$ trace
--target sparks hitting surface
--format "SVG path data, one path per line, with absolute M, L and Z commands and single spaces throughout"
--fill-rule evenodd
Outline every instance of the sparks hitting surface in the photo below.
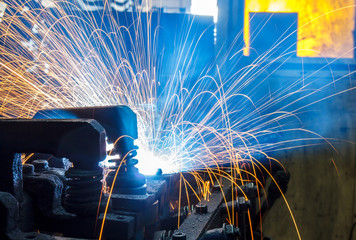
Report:
M 268 80 L 257 78 L 267 67 L 263 65 L 266 55 L 260 57 L 244 68 L 236 70 L 227 70 L 233 60 L 216 60 L 197 77 L 192 76 L 194 50 L 199 41 L 192 43 L 183 39 L 177 45 L 185 49 L 188 45 L 189 52 L 180 52 L 176 57 L 176 64 L 167 66 L 159 60 L 162 52 L 156 52 L 157 44 L 156 34 L 159 29 L 152 29 L 150 23 L 153 13 L 129 12 L 136 21 L 129 27 L 123 27 L 112 15 L 112 10 L 104 2 L 102 15 L 98 18 L 83 12 L 69 1 L 59 4 L 54 2 L 52 8 L 46 9 L 35 5 L 33 10 L 19 3 L 8 10 L 12 13 L 2 19 L 1 34 L 2 43 L 1 48 L 0 117 L 30 118 L 40 109 L 87 106 L 127 105 L 135 111 L 138 117 L 139 139 L 137 143 L 139 147 L 140 171 L 151 175 L 160 167 L 164 173 L 187 171 L 205 171 L 212 174 L 212 182 L 217 181 L 220 176 L 234 181 L 240 171 L 238 162 L 256 160 L 258 156 L 264 156 L 271 161 L 277 161 L 267 156 L 270 152 L 316 144 L 331 143 L 326 139 L 322 140 L 320 135 L 302 127 L 302 120 L 299 116 L 308 106 L 337 94 L 319 95 L 321 91 L 330 89 L 343 78 L 335 79 L 317 89 L 309 88 L 315 81 L 304 84 L 307 79 L 297 79 L 289 84 L 270 92 L 261 89 Z M 159 74 L 159 66 L 168 69 L 171 73 L 166 83 L 162 83 Z M 222 165 L 232 167 L 232 173 L 219 172 Z M 102 28 L 104 16 L 109 22 L 110 28 Z M 301 135 L 297 140 L 292 136 L 296 132 Z M 262 168 L 257 161 L 253 161 L 257 168 Z M 158 87 L 162 84 L 163 89 L 159 92 Z M 190 32 L 189 25 L 184 31 Z

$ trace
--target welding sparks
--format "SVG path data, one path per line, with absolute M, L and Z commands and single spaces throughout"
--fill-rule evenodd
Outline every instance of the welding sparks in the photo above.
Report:
M 241 170 L 238 163 L 249 160 L 258 168 L 259 155 L 270 161 L 276 161 L 267 154 L 273 152 L 316 144 L 332 144 L 331 140 L 323 139 L 321 135 L 303 128 L 303 120 L 300 116 L 310 106 L 340 93 L 353 90 L 352 87 L 326 96 L 322 94 L 344 80 L 344 76 L 334 79 L 318 88 L 313 87 L 317 80 L 310 78 L 299 78 L 274 90 L 269 89 L 268 75 L 260 78 L 270 65 L 284 61 L 283 56 L 278 57 L 273 61 L 266 64 L 267 53 L 240 69 L 234 67 L 234 58 L 217 59 L 201 73 L 200 77 L 194 76 L 190 69 L 194 69 L 194 49 L 199 42 L 189 43 L 184 39 L 177 43 L 183 50 L 189 49 L 188 54 L 182 50 L 178 55 L 174 65 L 166 66 L 158 60 L 161 53 L 156 53 L 157 41 L 154 36 L 159 29 L 151 29 L 152 13 L 133 12 L 129 13 L 136 20 L 128 27 L 122 26 L 108 8 L 110 30 L 101 27 L 104 14 L 95 17 L 84 13 L 70 2 L 57 3 L 53 1 L 50 10 L 35 6 L 35 10 L 27 9 L 21 3 L 9 10 L 11 14 L 3 17 L 1 28 L 3 42 L 0 48 L 2 55 L 0 59 L 1 78 L 0 101 L 0 116 L 6 117 L 30 118 L 40 109 L 89 106 L 126 105 L 133 109 L 137 115 L 139 128 L 138 155 L 140 171 L 152 175 L 160 168 L 166 173 L 186 171 L 204 171 L 214 175 L 208 185 L 221 177 L 227 178 L 235 185 Z M 157 90 L 162 81 L 158 70 L 159 66 L 168 69 L 171 74 L 161 93 Z M 220 171 L 221 166 L 230 166 L 234 170 L 229 174 Z M 209 191 L 203 183 L 204 199 Z M 36 27 L 28 28 L 28 24 Z M 182 187 L 186 183 L 182 180 Z

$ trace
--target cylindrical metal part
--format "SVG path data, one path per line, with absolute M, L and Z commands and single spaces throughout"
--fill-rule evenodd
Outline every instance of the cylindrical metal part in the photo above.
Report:
M 172 238 L 172 240 L 186 240 L 186 234 L 182 232 L 178 231 L 178 232 L 173 233 Z
M 208 211 L 208 206 L 204 204 L 200 203 L 199 202 L 196 206 L 196 213 L 202 214 L 206 214 Z

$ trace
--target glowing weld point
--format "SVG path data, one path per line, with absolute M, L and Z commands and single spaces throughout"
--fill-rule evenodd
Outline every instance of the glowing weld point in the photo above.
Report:
M 179 171 L 180 167 L 176 164 L 172 163 L 173 156 L 161 155 L 157 154 L 150 150 L 148 150 L 140 144 L 138 142 L 139 147 L 136 158 L 140 161 L 136 166 L 142 174 L 149 176 L 155 175 L 157 173 L 158 169 L 162 169 L 163 173 L 167 174 L 168 173 L 173 173 Z M 115 163 L 109 160 L 121 159 L 121 156 L 117 154 L 115 155 L 109 155 L 110 151 L 114 148 L 114 144 L 110 143 L 107 143 L 106 148 L 108 155 L 104 161 L 100 162 L 100 166 L 104 167 L 108 167 L 115 166 Z
M 140 147 L 137 151 L 137 158 L 139 161 L 137 165 L 136 166 L 138 167 L 139 171 L 145 175 L 154 175 L 157 173 L 158 169 L 161 169 L 164 175 L 165 174 L 174 173 L 180 171 L 180 167 L 179 166 L 178 161 L 174 160 L 177 158 L 172 154 L 158 153 L 150 149 L 145 148 L 145 146 L 141 146 L 140 141 L 136 144 Z
M 140 162 L 136 165 L 141 173 L 145 175 L 154 175 L 156 174 L 158 169 L 161 168 L 163 172 L 164 173 L 168 173 L 172 171 L 169 167 L 169 161 L 165 161 L 160 157 L 155 154 L 151 151 L 142 149 L 138 149 L 138 153 L 137 157 L 139 161 Z

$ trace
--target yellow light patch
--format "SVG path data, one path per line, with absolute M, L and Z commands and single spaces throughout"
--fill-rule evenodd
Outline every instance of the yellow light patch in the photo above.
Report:
M 310 57 L 353 58 L 354 38 L 353 33 L 355 26 L 355 9 L 354 0 L 317 0 L 313 1 L 307 0 L 246 0 L 245 4 L 245 17 L 244 36 L 245 44 L 244 55 L 249 56 L 249 38 L 250 34 L 249 23 L 249 12 L 298 12 L 298 32 L 297 55 L 300 57 Z

